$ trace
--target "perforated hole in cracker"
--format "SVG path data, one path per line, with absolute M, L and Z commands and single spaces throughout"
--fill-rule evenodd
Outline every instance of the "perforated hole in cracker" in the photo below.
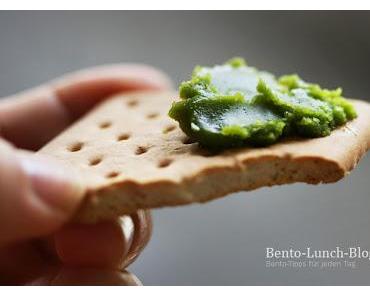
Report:
M 158 118 L 160 114 L 157 112 L 151 112 L 147 114 L 146 117 L 148 119 L 154 119 Z
M 181 143 L 187 145 L 195 143 L 195 141 L 188 137 L 184 137 L 181 142 L 183 142 Z
M 161 159 L 158 163 L 158 167 L 160 168 L 164 168 L 169 166 L 173 161 L 172 159 L 166 158 L 165 159 Z
M 175 130 L 176 129 L 176 125 L 172 124 L 167 126 L 163 129 L 163 133 L 166 134 L 170 132 Z
M 119 134 L 117 137 L 117 141 L 122 141 L 127 140 L 129 139 L 131 135 L 128 133 L 121 133 L 123 134 Z
M 76 152 L 81 150 L 83 146 L 83 143 L 81 142 L 75 142 L 73 143 L 68 146 L 68 150 L 71 152 Z
M 130 107 L 134 107 L 138 105 L 139 103 L 138 99 L 136 98 L 131 98 L 131 99 L 127 101 L 127 106 Z
M 110 127 L 112 124 L 112 122 L 110 121 L 104 121 L 100 123 L 99 126 L 101 129 L 105 129 Z
M 95 166 L 101 163 L 103 159 L 101 156 L 95 156 L 97 157 L 90 158 L 89 163 L 90 166 Z
M 144 146 L 138 146 L 135 151 L 136 156 L 137 155 L 141 155 L 147 152 L 148 151 L 148 147 Z
M 110 172 L 106 174 L 106 178 L 107 178 L 109 179 L 118 177 L 120 174 L 119 172 L 113 171 L 111 172 Z

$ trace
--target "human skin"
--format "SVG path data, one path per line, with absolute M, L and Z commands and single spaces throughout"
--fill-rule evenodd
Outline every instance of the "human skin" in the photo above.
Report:
M 125 64 L 116 64 L 87 69 L 70 74 L 28 91 L 0 100 L 0 266 L 0 284 L 140 284 L 134 276 L 123 270 L 138 256 L 149 240 L 151 233 L 151 220 L 149 211 L 140 211 L 130 216 L 125 216 L 113 221 L 100 222 L 94 225 L 84 225 L 68 222 L 81 202 L 85 189 L 77 172 L 72 172 L 56 161 L 33 153 L 98 103 L 114 93 L 138 90 L 159 90 L 172 88 L 169 79 L 160 71 L 145 65 Z

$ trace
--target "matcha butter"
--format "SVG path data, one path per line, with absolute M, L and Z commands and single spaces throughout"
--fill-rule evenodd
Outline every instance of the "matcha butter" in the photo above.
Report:
M 277 79 L 271 74 L 246 65 L 245 61 L 240 58 L 235 58 L 222 65 L 217 65 L 213 67 L 195 67 L 191 80 L 181 83 L 179 90 L 181 100 L 173 103 L 169 113 L 170 117 L 178 121 L 182 130 L 192 139 L 198 142 L 204 147 L 215 149 L 252 145 L 253 146 L 264 146 L 272 144 L 287 136 L 297 136 L 309 138 L 327 136 L 337 127 L 356 117 L 356 112 L 350 102 L 343 97 L 341 89 L 332 90 L 324 89 L 318 85 L 305 82 L 296 75 L 285 75 Z

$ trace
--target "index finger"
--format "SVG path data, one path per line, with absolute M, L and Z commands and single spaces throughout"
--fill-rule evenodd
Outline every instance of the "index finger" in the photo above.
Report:
M 0 103 L 0 135 L 20 148 L 34 150 L 38 149 L 75 120 L 102 100 L 115 93 L 120 92 L 138 90 L 158 90 L 171 88 L 171 83 L 167 76 L 160 71 L 148 66 L 129 64 L 119 64 L 96 67 L 76 72 L 62 77 L 37 88 L 3 99 Z

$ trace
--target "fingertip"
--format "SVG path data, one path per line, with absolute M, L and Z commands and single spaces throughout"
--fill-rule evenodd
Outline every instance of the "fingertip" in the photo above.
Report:
M 172 89 L 173 85 L 171 80 L 167 74 L 161 70 L 145 64 L 131 64 L 124 63 L 120 64 L 109 64 L 97 66 L 81 70 L 64 76 L 51 82 L 50 84 L 56 92 L 57 96 L 64 102 L 75 101 L 81 101 L 75 97 L 82 94 L 87 97 L 98 97 L 103 100 L 105 96 L 118 92 L 153 89 L 162 90 Z
M 71 216 L 78 207 L 83 197 L 85 189 L 81 178 L 77 172 L 72 167 L 68 167 L 64 164 L 55 160 L 39 155 L 27 153 L 19 153 L 19 160 L 24 171 L 28 178 L 30 188 L 34 195 L 42 201 L 47 206 L 52 209 L 54 208 L 64 214 L 67 219 Z
M 2 232 L 0 232 L 0 244 L 9 244 L 14 242 L 38 237 L 50 234 L 60 227 L 72 216 L 83 196 L 83 191 L 75 184 L 77 180 L 71 179 L 71 172 L 57 173 L 58 171 L 63 170 L 52 162 L 41 159 L 33 154 L 25 152 L 21 152 L 9 147 L 2 147 L 0 158 L 0 173 L 1 177 L 0 182 L 0 223 L 2 226 Z
M 168 90 L 173 89 L 173 83 L 169 76 L 163 71 L 158 68 L 149 65 L 141 64 L 125 64 L 118 67 L 122 67 L 121 71 L 127 73 L 129 69 L 132 73 L 136 73 L 138 76 L 143 78 L 143 82 L 147 83 L 148 85 L 159 89 Z
M 129 217 L 124 217 L 123 222 L 118 220 L 114 221 L 106 221 L 91 225 L 77 224 L 73 224 L 66 226 L 56 233 L 54 237 L 55 248 L 61 262 L 68 266 L 83 267 L 108 268 L 119 269 L 126 257 L 131 245 L 134 231 L 132 219 Z
M 54 91 L 55 96 L 62 104 L 66 109 L 72 120 L 76 119 L 85 113 L 98 103 L 112 95 L 118 93 L 123 92 L 147 90 L 164 90 L 171 89 L 172 84 L 168 76 L 160 70 L 150 66 L 139 64 L 112 64 L 93 67 L 68 74 L 50 83 L 51 87 Z
M 127 271 L 121 271 L 106 269 L 65 267 L 65 266 L 55 271 L 51 271 L 39 278 L 27 284 L 30 285 L 46 285 L 59 286 L 63 285 L 74 286 L 96 286 L 100 285 L 109 286 L 138 286 L 142 285 L 141 281 L 133 274 Z

